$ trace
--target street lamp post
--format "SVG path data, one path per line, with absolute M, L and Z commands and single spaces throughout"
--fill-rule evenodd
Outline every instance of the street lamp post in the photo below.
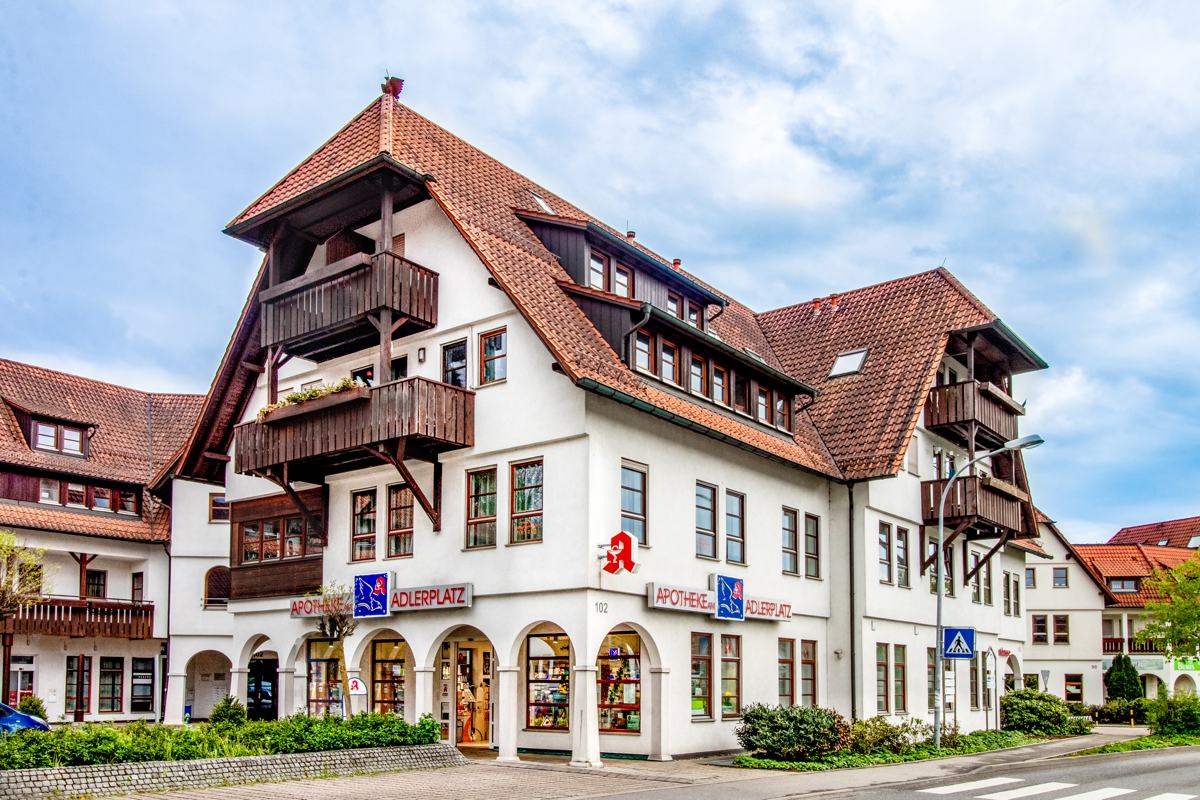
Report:
M 934 668 L 934 749 L 940 749 L 943 711 L 943 596 L 944 592 L 943 573 L 945 555 L 943 551 L 944 529 L 944 505 L 949 492 L 958 476 L 975 464 L 1003 452 L 1027 449 L 1038 446 L 1045 441 L 1041 436 L 1034 434 L 1008 441 L 998 449 L 978 454 L 950 477 L 943 488 L 939 500 L 935 566 L 936 596 L 936 634 Z

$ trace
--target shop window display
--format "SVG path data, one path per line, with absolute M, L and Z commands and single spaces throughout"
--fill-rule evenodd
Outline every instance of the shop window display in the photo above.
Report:
M 373 711 L 380 714 L 392 713 L 403 716 L 404 710 L 404 673 L 403 640 L 377 640 L 372 643 L 373 681 L 372 691 Z
M 570 646 L 568 636 L 561 634 L 531 634 L 527 640 L 527 727 L 541 729 L 568 730 L 570 668 L 569 663 Z
M 641 726 L 641 675 L 640 638 L 635 632 L 611 632 L 602 642 L 598 656 L 598 706 L 599 728 L 601 732 L 620 732 L 639 733 Z
M 310 639 L 307 644 L 307 665 L 308 711 L 310 716 L 341 713 L 342 699 L 342 689 L 339 677 L 335 643 L 331 640 Z

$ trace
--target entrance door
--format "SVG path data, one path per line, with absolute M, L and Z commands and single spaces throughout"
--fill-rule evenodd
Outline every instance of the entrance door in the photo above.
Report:
M 9 680 L 9 697 L 4 701 L 9 705 L 15 708 L 21 699 L 34 694 L 34 674 L 33 655 L 13 655 L 11 661 Z
M 488 746 L 491 738 L 491 687 L 494 657 L 490 644 L 475 642 L 458 642 L 456 648 L 455 680 L 456 720 L 456 732 L 455 741 L 461 746 Z
M 247 696 L 247 717 L 251 720 L 275 720 L 278 714 L 277 701 L 278 658 L 254 658 L 249 662 Z

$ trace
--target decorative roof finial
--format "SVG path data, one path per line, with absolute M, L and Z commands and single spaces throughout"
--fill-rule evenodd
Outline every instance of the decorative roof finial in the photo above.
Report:
M 381 91 L 385 94 L 389 95 L 397 100 L 403 89 L 404 80 L 400 78 L 389 76 L 385 76 L 384 82 L 381 85 Z

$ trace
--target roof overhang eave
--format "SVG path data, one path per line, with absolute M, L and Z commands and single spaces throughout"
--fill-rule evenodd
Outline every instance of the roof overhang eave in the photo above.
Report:
M 981 332 L 993 335 L 1000 339 L 1017 353 L 1028 363 L 1023 369 L 1013 369 L 1014 373 L 1028 372 L 1046 369 L 1050 366 L 1038 353 L 1001 319 L 997 318 L 991 322 L 954 331 L 954 333 L 965 334 L 976 332 Z

